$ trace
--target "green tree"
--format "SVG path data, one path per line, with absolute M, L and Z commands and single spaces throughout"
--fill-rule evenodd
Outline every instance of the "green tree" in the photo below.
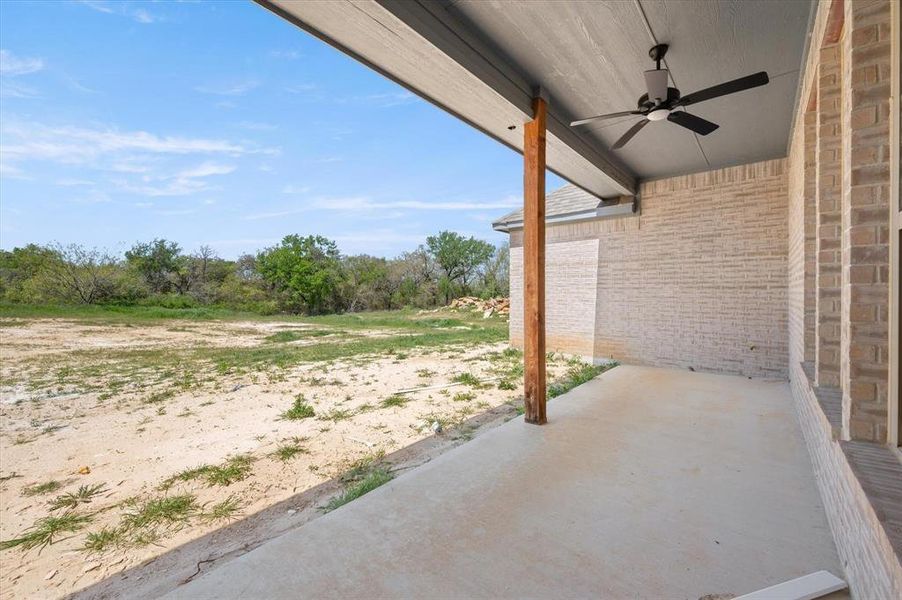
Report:
M 155 239 L 151 242 L 135 244 L 130 250 L 125 252 L 125 258 L 130 267 L 140 274 L 152 293 L 167 293 L 173 291 L 185 291 L 184 271 L 187 263 L 182 256 L 180 246 L 175 242 L 170 242 L 164 239 Z
M 493 256 L 496 248 L 491 244 L 473 237 L 465 238 L 456 232 L 442 231 L 438 235 L 427 237 L 427 248 L 447 278 L 447 282 L 440 282 L 440 287 L 445 297 L 445 303 L 449 302 L 457 284 L 464 293 L 468 293 L 470 282 L 478 272 L 479 268 Z
M 307 312 L 313 314 L 318 314 L 334 306 L 341 278 L 339 254 L 336 243 L 321 236 L 307 236 L 289 235 L 284 238 L 279 245 L 267 249 L 258 254 L 256 261 L 256 269 L 265 282 L 284 296 L 285 308 L 293 312 Z

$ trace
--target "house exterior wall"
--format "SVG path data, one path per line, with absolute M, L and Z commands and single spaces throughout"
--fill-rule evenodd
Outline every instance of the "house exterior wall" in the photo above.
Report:
M 599 244 L 597 239 L 568 236 L 566 225 L 549 229 L 546 233 L 546 344 L 547 352 L 562 352 L 579 355 L 589 359 L 593 357 L 594 339 L 594 321 L 597 289 L 596 278 Z M 522 231 L 517 231 L 511 235 L 510 274 L 511 305 L 510 336 L 512 346 L 523 348 L 523 270 Z
M 878 508 L 880 502 L 898 503 L 898 499 L 871 497 L 855 472 L 863 466 L 847 448 L 864 445 L 872 453 L 888 453 L 886 428 L 889 409 L 888 381 L 889 221 L 889 188 L 890 112 L 889 107 L 891 4 L 889 0 L 833 0 L 819 3 L 801 86 L 801 97 L 787 157 L 789 200 L 789 262 L 788 269 L 790 382 L 801 426 L 809 449 L 828 519 L 855 598 L 902 598 L 902 571 L 898 551 L 902 532 L 888 524 L 886 511 Z M 837 322 L 835 304 L 817 305 L 818 323 L 839 323 L 838 380 L 816 378 L 812 355 L 825 340 L 813 338 L 805 320 L 806 223 L 810 222 L 811 196 L 805 185 L 826 169 L 817 160 L 837 158 L 832 152 L 837 134 L 840 141 L 839 167 L 837 179 L 829 179 L 830 193 L 838 191 L 839 221 L 831 216 L 829 231 L 817 230 L 819 240 L 830 239 L 829 253 L 817 253 L 815 260 L 833 268 L 839 256 L 840 293 L 837 297 L 832 276 L 816 282 L 818 299 L 839 297 Z M 824 148 L 824 141 L 815 139 L 821 133 L 830 135 L 831 153 L 805 160 L 812 144 Z M 899 473 L 886 470 L 882 474 L 891 481 L 885 488 L 899 490 Z M 820 96 L 828 83 L 830 104 Z M 812 119 L 830 127 L 811 129 Z M 839 410 L 829 404 L 839 397 Z M 838 108 L 835 102 L 837 89 L 841 93 Z M 885 464 L 898 463 L 891 455 Z M 818 77 L 829 72 L 828 82 Z M 839 246 L 832 240 L 838 231 Z M 826 342 L 835 343 L 835 335 Z
M 786 276 L 787 260 L 787 192 L 783 159 L 643 183 L 641 190 L 641 215 L 547 226 L 546 235 L 546 328 L 548 349 L 577 354 L 599 360 L 612 358 L 625 363 L 677 367 L 758 377 L 786 377 L 788 360 Z M 511 233 L 511 342 L 522 345 L 522 248 L 521 231 Z

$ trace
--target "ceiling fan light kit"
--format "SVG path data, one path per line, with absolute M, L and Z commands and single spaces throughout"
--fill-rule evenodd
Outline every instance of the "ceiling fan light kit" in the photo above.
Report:
M 669 71 L 660 67 L 669 45 L 659 44 L 649 49 L 649 57 L 656 62 L 656 69 L 644 71 L 644 76 L 647 92 L 638 99 L 637 110 L 605 114 L 578 120 L 571 122 L 571 126 L 580 126 L 600 120 L 630 116 L 639 116 L 644 118 L 635 124 L 613 144 L 612 151 L 622 147 L 648 123 L 666 120 L 690 130 L 699 135 L 708 135 L 720 126 L 683 110 L 674 110 L 694 104 L 767 84 L 769 80 L 767 73 L 763 71 L 682 96 L 677 88 L 669 87 Z

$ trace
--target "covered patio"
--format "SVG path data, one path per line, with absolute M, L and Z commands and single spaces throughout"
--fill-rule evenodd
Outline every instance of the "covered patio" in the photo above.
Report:
M 171 598 L 408 597 L 523 597 L 700 598 L 709 594 L 740 595 L 820 570 L 843 576 L 787 383 L 646 367 L 620 366 L 548 403 L 549 427 L 536 428 L 515 419 L 407 473 L 362 498 L 254 550 L 174 591 Z

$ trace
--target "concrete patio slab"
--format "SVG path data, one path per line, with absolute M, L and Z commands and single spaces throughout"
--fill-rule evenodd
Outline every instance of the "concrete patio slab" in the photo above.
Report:
M 549 403 L 549 425 L 536 428 L 517 418 L 405 474 L 368 495 L 256 549 L 172 592 L 170 598 L 429 597 L 519 597 L 699 598 L 708 594 L 744 594 L 819 570 L 843 576 L 786 383 L 644 367 L 621 366 Z

